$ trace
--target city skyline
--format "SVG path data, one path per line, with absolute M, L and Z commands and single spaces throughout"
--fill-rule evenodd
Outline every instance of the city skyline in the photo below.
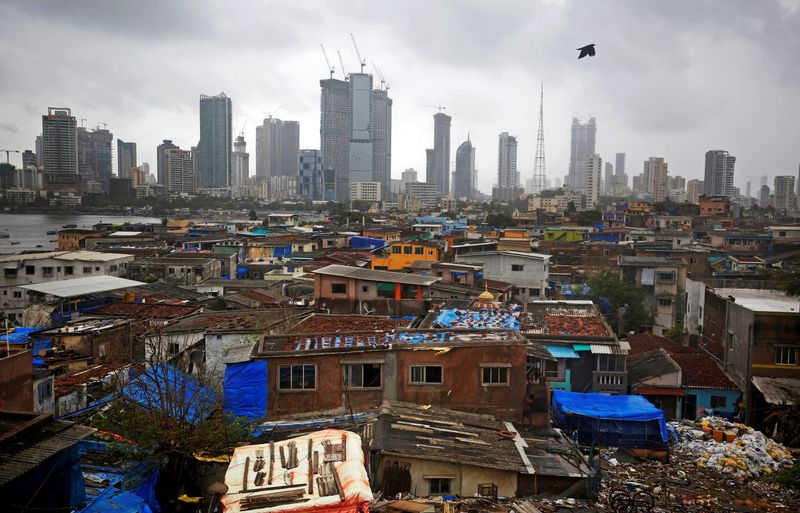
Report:
M 203 26 L 177 31 L 140 4 L 101 5 L 91 10 L 13 2 L 0 7 L 0 12 L 9 23 L 9 39 L 16 42 L 0 50 L 8 63 L 0 89 L 0 99 L 5 108 L 0 137 L 5 147 L 21 150 L 34 149 L 38 117 L 50 106 L 65 105 L 90 128 L 105 122 L 114 136 L 137 144 L 139 162 L 156 163 L 155 147 L 166 138 L 187 149 L 199 140 L 197 97 L 204 92 L 224 90 L 233 100 L 233 134 L 245 129 L 247 143 L 254 144 L 254 127 L 269 114 L 300 121 L 300 147 L 319 147 L 319 80 L 328 75 L 318 44 L 341 50 L 348 73 L 359 69 L 348 35 L 352 29 L 369 64 L 373 59 L 385 74 L 394 100 L 392 154 L 393 179 L 405 168 L 425 169 L 425 151 L 433 135 L 426 103 L 446 104 L 454 133 L 470 133 L 476 147 L 492 148 L 499 130 L 519 135 L 520 175 L 529 176 L 534 162 L 539 83 L 544 81 L 551 92 L 543 108 L 549 124 L 546 151 L 551 177 L 563 176 L 569 161 L 569 125 L 572 117 L 596 116 L 601 127 L 596 152 L 609 161 L 616 152 L 626 152 L 633 163 L 662 154 L 675 174 L 702 180 L 705 151 L 724 147 L 737 157 L 735 185 L 743 189 L 748 178 L 794 174 L 800 157 L 794 149 L 789 121 L 800 114 L 793 89 L 799 73 L 781 57 L 798 49 L 798 38 L 791 34 L 800 18 L 796 2 L 709 4 L 699 10 L 680 3 L 664 9 L 636 2 L 578 8 L 574 3 L 519 4 L 520 20 L 508 26 L 486 5 L 465 5 L 451 23 L 446 23 L 455 11 L 444 5 L 429 8 L 421 2 L 374 13 L 357 3 L 347 10 L 321 4 L 301 7 L 274 6 L 268 14 L 253 3 L 231 15 L 247 29 L 263 24 L 276 28 L 253 34 L 209 21 L 225 6 L 172 3 L 164 9 L 176 15 L 188 10 Z M 649 13 L 652 29 L 674 34 L 678 47 L 644 39 L 641 45 L 627 44 L 643 30 L 636 21 L 643 12 Z M 486 193 L 494 181 L 492 151 L 477 152 L 478 188 Z M 29 58 L 65 62 L 46 73 L 10 58 L 16 46 L 27 48 Z M 589 34 L 598 45 L 598 58 L 576 64 L 571 50 Z M 71 43 L 53 45 L 87 32 L 106 42 L 96 50 L 82 46 L 77 60 Z M 108 51 L 141 64 L 122 71 L 97 59 Z M 438 23 L 447 36 L 429 43 L 413 34 Z M 208 70 L 207 59 L 241 46 L 240 54 Z M 180 59 L 163 67 L 165 45 L 176 45 Z M 203 37 L 221 44 L 217 50 L 199 51 L 206 44 L 193 35 L 207 29 Z M 515 79 L 496 82 L 488 71 L 499 68 Z M 615 19 L 614 29 L 596 26 L 597 15 Z M 522 43 L 514 52 L 497 52 L 498 44 Z M 302 15 L 312 11 L 315 19 L 334 19 L 348 23 L 311 22 Z M 480 26 L 485 28 L 473 42 L 463 35 Z M 726 12 L 726 24 L 712 23 L 718 10 Z M 127 20 L 124 30 L 111 30 L 121 18 Z M 60 85 L 58 93 L 52 90 L 53 77 Z M 256 66 L 254 62 L 271 62 L 270 67 Z

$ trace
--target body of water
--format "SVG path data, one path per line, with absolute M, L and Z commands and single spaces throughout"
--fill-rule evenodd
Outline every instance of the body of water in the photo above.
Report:
M 0 214 L 0 232 L 9 234 L 9 238 L 0 238 L 0 254 L 16 253 L 25 250 L 56 249 L 58 235 L 47 235 L 46 231 L 57 231 L 63 229 L 64 225 L 73 224 L 80 228 L 90 229 L 92 225 L 102 222 L 119 224 L 126 223 L 160 223 L 162 219 L 150 217 L 115 215 L 99 215 L 25 214 Z

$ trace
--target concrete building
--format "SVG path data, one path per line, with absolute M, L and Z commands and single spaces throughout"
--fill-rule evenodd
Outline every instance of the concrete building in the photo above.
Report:
M 411 182 L 405 184 L 405 195 L 418 199 L 422 205 L 431 208 L 436 207 L 438 200 L 438 185 L 433 183 L 423 182 Z
M 498 150 L 498 188 L 503 189 L 515 189 L 519 187 L 519 173 L 517 170 L 517 140 L 515 136 L 510 136 L 508 132 L 504 132 L 499 135 Z
M 734 182 L 734 169 L 736 158 L 727 151 L 723 150 L 709 150 L 705 156 L 704 194 L 708 196 L 725 196 L 729 197 L 733 196 Z
M 462 254 L 457 255 L 456 262 L 476 265 L 482 263 L 484 270 L 484 278 L 514 284 L 514 300 L 525 303 L 533 300 L 545 298 L 548 281 L 551 255 L 512 251 L 487 251 Z
M 221 261 L 213 258 L 181 258 L 179 256 L 139 258 L 128 265 L 128 274 L 130 278 L 142 280 L 156 278 L 159 282 L 181 286 L 196 285 L 208 279 L 219 278 L 221 274 Z
M 272 176 L 296 176 L 298 172 L 299 130 L 299 123 L 295 121 L 286 121 L 270 116 L 264 120 L 262 125 L 256 127 L 256 181 L 260 183 L 267 182 Z
M 98 128 L 90 131 L 80 127 L 78 131 L 78 164 L 82 187 L 85 191 L 89 182 L 100 182 L 103 191 L 109 191 L 109 181 L 112 175 L 112 148 L 113 134 L 107 130 Z
M 588 157 L 583 165 L 585 166 L 584 173 L 585 184 L 582 190 L 586 198 L 586 203 L 587 209 L 597 208 L 599 203 L 601 188 L 602 159 L 597 153 Z
M 372 180 L 381 184 L 383 199 L 388 199 L 390 190 L 391 174 L 391 150 L 392 128 L 392 99 L 388 97 L 388 89 L 381 88 L 372 90 L 372 117 L 371 121 L 373 165 L 372 170 Z
M 564 182 L 565 185 L 570 187 L 576 191 L 583 191 L 586 185 L 586 176 L 588 169 L 588 161 L 591 156 L 595 155 L 596 122 L 594 117 L 590 117 L 587 123 L 581 123 L 577 118 L 573 118 L 571 130 L 571 142 L 569 170 Z
M 349 126 L 351 115 L 349 82 L 331 78 L 320 81 L 321 90 L 320 148 L 326 183 L 333 183 L 335 192 L 335 199 L 341 201 L 349 199 L 349 182 L 347 175 L 349 156 Z
M 434 115 L 434 145 L 433 149 L 426 150 L 427 163 L 426 170 L 426 182 L 436 184 L 438 194 L 442 196 L 450 195 L 450 135 L 451 117 L 441 112 L 439 112 Z
M 639 287 L 643 291 L 645 298 L 645 305 L 652 315 L 652 332 L 660 336 L 675 325 L 683 322 L 686 280 L 686 266 L 682 260 L 663 257 L 641 256 L 620 256 L 618 262 L 622 281 L 629 286 Z
M 797 202 L 795 194 L 795 176 L 776 176 L 774 179 L 774 206 L 777 211 L 785 214 L 791 212 L 795 211 Z
M 401 178 L 404 186 L 408 183 L 414 183 L 418 181 L 418 175 L 417 171 L 412 168 L 409 168 L 402 172 Z
M 669 188 L 668 165 L 662 157 L 650 157 L 644 164 L 643 175 L 646 181 L 646 192 L 650 194 L 651 198 L 654 203 L 662 202 L 666 199 L 669 192 Z
M 320 150 L 312 149 L 304 149 L 299 151 L 298 193 L 302 199 L 321 200 L 335 200 L 335 189 L 328 190 L 324 188 L 323 181 L 323 164 Z
M 771 193 L 770 189 L 768 185 L 765 184 L 761 186 L 759 196 L 759 207 L 763 209 L 768 208 L 771 204 Z
M 470 199 L 474 198 L 475 184 L 474 185 L 475 165 L 475 148 L 469 139 L 458 146 L 456 151 L 455 170 L 453 188 L 453 196 L 457 199 Z
M 617 183 L 623 183 L 627 188 L 628 182 L 628 177 L 626 173 L 625 167 L 626 153 L 616 153 L 615 158 L 615 176 L 617 180 Z
M 602 190 L 604 195 L 608 196 L 612 195 L 612 192 L 614 188 L 614 171 L 613 166 L 610 162 L 606 162 L 604 166 L 604 175 L 603 186 Z
M 164 151 L 165 161 L 165 172 L 167 183 L 167 190 L 170 195 L 196 194 L 198 189 L 198 178 L 195 173 L 195 169 L 193 153 L 179 148 L 172 148 Z
M 38 159 L 37 154 L 30 150 L 24 150 L 21 156 L 22 160 L 22 166 L 23 170 L 25 170 L 33 167 L 34 168 L 38 167 L 37 163 Z
M 48 107 L 48 114 L 42 116 L 42 163 L 48 175 L 78 175 L 78 148 L 76 119 L 71 113 L 71 109 Z
M 381 182 L 350 182 L 350 201 L 363 201 L 376 202 L 381 201 Z
M 231 184 L 237 197 L 241 196 L 238 190 L 248 185 L 250 173 L 249 170 L 249 154 L 246 150 L 246 142 L 243 135 L 239 135 L 234 143 L 234 150 L 232 154 L 232 177 Z
M 354 182 L 373 182 L 373 133 L 371 123 L 373 119 L 373 107 L 372 98 L 373 80 L 371 75 L 362 73 L 350 73 L 349 78 L 349 92 L 351 111 L 351 117 L 349 127 L 348 186 Z
M 137 155 L 137 146 L 135 142 L 126 142 L 118 138 L 117 141 L 117 177 L 122 178 L 128 178 L 128 173 L 131 168 L 138 166 Z
M 200 120 L 200 139 L 197 146 L 197 171 L 200 188 L 228 188 L 231 184 L 232 122 L 232 101 L 224 92 L 213 96 L 201 95 L 199 100 Z
M 21 288 L 21 286 L 64 281 L 92 276 L 125 276 L 128 264 L 135 259 L 133 255 L 87 251 L 54 251 L 41 253 L 14 255 L 7 255 L 0 257 L 0 266 L 4 269 L 0 279 L 0 308 L 12 319 L 22 321 L 22 311 L 31 305 L 36 294 Z
M 167 156 L 166 151 L 172 149 L 180 149 L 177 145 L 173 144 L 172 140 L 165 140 L 157 147 L 156 153 L 157 153 L 156 159 L 157 165 L 157 183 L 167 187 L 169 186 L 169 177 L 167 167 Z
M 686 202 L 697 205 L 699 202 L 699 197 L 703 194 L 704 186 L 703 181 L 697 179 L 693 179 L 686 182 Z

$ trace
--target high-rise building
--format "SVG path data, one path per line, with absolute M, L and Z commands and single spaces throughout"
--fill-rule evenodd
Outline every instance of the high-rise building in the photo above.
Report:
M 693 204 L 699 204 L 699 197 L 703 192 L 703 181 L 696 179 L 691 180 L 687 181 L 686 188 L 686 202 Z
M 349 182 L 347 173 L 349 165 L 349 125 L 351 116 L 350 93 L 348 81 L 331 78 L 320 80 L 321 96 L 320 149 L 326 184 L 333 183 L 334 187 L 334 200 L 343 201 L 349 199 Z
M 36 165 L 37 167 L 42 168 L 43 166 L 43 138 L 41 134 L 35 138 L 35 152 L 37 160 Z
M 32 167 L 35 168 L 37 167 L 37 154 L 30 150 L 25 150 L 22 154 L 22 169 L 28 169 Z
M 336 198 L 332 194 L 336 191 L 332 189 L 328 198 L 324 198 L 322 157 L 320 151 L 315 149 L 300 149 L 299 154 L 298 193 L 303 199 L 319 200 Z
M 575 117 L 572 121 L 570 158 L 569 171 L 565 179 L 565 184 L 576 191 L 583 191 L 585 186 L 588 167 L 588 161 L 595 153 L 596 127 L 596 122 L 594 117 L 590 117 L 587 123 L 582 123 Z
M 384 199 L 388 199 L 391 193 L 391 146 L 392 124 L 392 100 L 388 96 L 388 89 L 374 89 L 372 93 L 372 119 L 371 123 L 373 164 L 373 180 L 381 184 L 381 189 Z
M 650 194 L 653 202 L 659 203 L 664 201 L 668 197 L 669 189 L 668 164 L 660 157 L 650 157 L 644 164 L 643 176 L 646 181 L 646 192 Z
M 764 209 L 768 208 L 770 205 L 770 189 L 768 185 L 762 184 L 760 189 L 759 202 L 759 206 Z
M 199 104 L 200 112 L 200 137 L 197 147 L 197 170 L 201 188 L 225 188 L 231 186 L 232 120 L 232 100 L 223 93 L 216 95 L 201 95 Z
M 670 177 L 669 182 L 669 186 L 670 190 L 684 190 L 686 187 L 686 179 L 679 175 L 672 177 Z
M 417 182 L 418 180 L 418 176 L 417 171 L 412 168 L 409 168 L 402 172 L 401 176 L 403 184 Z
M 614 177 L 614 173 L 613 164 L 607 161 L 604 165 L 605 170 L 604 175 L 604 186 L 603 190 L 605 195 L 610 196 L 614 188 L 614 184 L 615 182 Z
M 381 182 L 350 182 L 350 201 L 362 201 L 377 202 L 381 200 Z
M 179 148 L 169 148 L 164 151 L 165 163 L 165 169 L 167 174 L 168 188 L 169 193 L 173 195 L 188 194 L 195 194 L 197 191 L 197 177 L 195 173 L 195 168 L 194 159 L 191 151 L 182 150 Z
M 76 118 L 72 116 L 70 108 L 57 108 L 49 107 L 47 115 L 42 115 L 42 164 L 47 175 L 78 175 L 78 147 Z
M 348 175 L 349 183 L 358 182 L 373 182 L 373 146 L 371 122 L 372 118 L 372 87 L 373 83 L 371 75 L 362 73 L 350 73 L 349 78 L 351 113 L 349 140 L 349 166 Z
M 118 138 L 117 141 L 117 158 L 118 162 L 117 169 L 117 176 L 121 178 L 127 178 L 130 169 L 138 166 L 137 159 L 137 146 L 135 142 L 126 142 Z
M 469 138 L 457 148 L 455 160 L 455 171 L 453 185 L 453 196 L 457 199 L 465 198 L 471 200 L 474 196 L 475 184 L 473 183 L 475 164 L 475 149 Z
M 626 189 L 628 185 L 628 175 L 626 174 L 625 167 L 626 153 L 616 153 L 615 160 L 615 182 L 618 188 Z
M 517 140 L 515 136 L 510 136 L 508 132 L 504 132 L 499 135 L 498 152 L 498 189 L 511 189 L 519 187 L 519 174 L 517 170 Z
M 270 116 L 264 120 L 262 125 L 256 127 L 256 182 L 264 182 L 275 176 L 297 176 L 298 168 L 299 134 L 299 123 L 295 121 L 285 121 Z
M 734 170 L 735 162 L 736 158 L 724 150 L 709 150 L 705 156 L 704 194 L 710 196 L 725 196 L 729 197 L 733 196 Z
M 246 150 L 246 142 L 243 135 L 239 135 L 234 142 L 234 150 L 232 154 L 232 187 L 239 189 L 247 185 L 249 178 L 249 154 Z M 240 191 L 237 191 L 237 197 L 241 196 Z
M 109 192 L 109 181 L 112 176 L 112 149 L 113 135 L 109 130 L 96 128 L 90 131 L 80 126 L 78 130 L 78 155 L 79 173 L 81 177 L 81 182 L 84 187 L 90 182 L 96 182 L 100 183 L 103 191 Z
M 426 170 L 427 174 L 426 178 L 427 182 L 436 184 L 437 192 L 442 196 L 447 196 L 450 192 L 450 135 L 451 117 L 441 112 L 439 112 L 433 115 L 434 121 L 434 144 L 432 150 L 426 150 L 427 163 Z
M 602 174 L 602 158 L 597 153 L 589 156 L 586 162 L 586 171 L 583 192 L 586 197 L 587 209 L 593 209 L 599 206 L 601 178 Z
M 169 191 L 169 174 L 167 168 L 167 156 L 166 151 L 172 149 L 180 149 L 177 145 L 173 144 L 172 140 L 165 140 L 161 144 L 157 146 L 157 182 L 161 185 L 165 186 Z
M 405 184 L 405 195 L 419 200 L 422 205 L 428 207 L 434 207 L 437 205 L 439 193 L 437 184 L 422 182 L 410 182 Z
M 795 209 L 796 204 L 795 185 L 795 176 L 776 176 L 774 179 L 774 206 L 777 211 L 784 213 L 793 212 Z

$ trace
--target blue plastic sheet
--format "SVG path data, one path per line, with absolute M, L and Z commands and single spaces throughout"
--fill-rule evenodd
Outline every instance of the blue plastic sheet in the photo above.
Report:
M 448 328 L 454 327 L 461 328 L 491 329 L 495 328 L 520 329 L 520 323 L 517 317 L 505 310 L 472 310 L 448 309 L 441 312 L 437 317 L 434 322 L 436 326 Z
M 238 363 L 227 364 L 225 370 L 224 393 L 224 411 L 236 417 L 245 417 L 252 421 L 265 418 L 267 409 L 267 360 L 257 360 Z
M 160 365 L 152 367 L 123 388 L 122 393 L 126 398 L 135 402 L 145 408 L 161 411 L 172 417 L 196 424 L 200 421 L 210 416 L 214 408 L 216 396 L 212 389 L 207 386 L 201 386 L 195 378 L 169 365 Z
M 664 413 L 641 396 L 621 395 L 614 396 L 594 393 L 578 393 L 555 390 L 552 398 L 553 420 L 556 426 L 568 433 L 575 433 L 580 443 L 586 445 L 664 449 L 667 441 L 667 433 Z
M 579 359 L 580 357 L 571 346 L 565 346 L 545 345 L 546 348 L 551 355 L 556 358 L 569 359 Z

